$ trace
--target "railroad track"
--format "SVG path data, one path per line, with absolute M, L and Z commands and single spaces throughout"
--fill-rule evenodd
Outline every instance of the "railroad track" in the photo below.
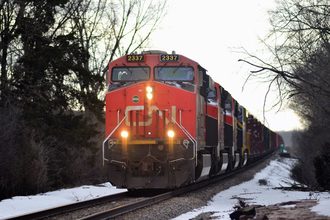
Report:
M 248 169 L 260 163 L 271 156 L 273 154 L 269 154 L 268 156 L 263 158 L 240 169 L 206 180 L 190 185 L 174 190 L 165 192 L 158 194 L 150 195 L 147 197 L 141 197 L 142 193 L 137 192 L 135 197 L 127 192 L 116 194 L 100 198 L 78 203 L 53 209 L 48 210 L 19 217 L 18 219 L 37 219 L 50 218 L 55 217 L 55 219 L 61 219 L 61 215 L 79 210 L 86 209 L 91 207 L 100 205 L 108 203 L 113 203 L 110 208 L 108 207 L 98 211 L 91 211 L 92 214 L 85 215 L 78 217 L 82 220 L 89 220 L 112 219 L 121 215 L 158 203 L 164 201 L 173 197 L 185 194 L 202 188 L 215 183 L 221 183 L 221 181 L 238 174 L 243 172 Z M 68 218 L 76 220 L 77 216 Z
M 176 196 L 182 195 L 205 187 L 215 183 L 221 183 L 221 181 L 236 175 L 245 171 L 262 162 L 274 154 L 272 153 L 262 158 L 253 162 L 242 168 L 222 175 L 218 176 L 190 185 L 171 191 L 164 193 L 136 202 L 122 206 L 113 208 L 108 210 L 97 213 L 81 218 L 81 220 L 96 220 L 111 219 L 136 210 L 147 207 L 154 204 L 158 203 Z

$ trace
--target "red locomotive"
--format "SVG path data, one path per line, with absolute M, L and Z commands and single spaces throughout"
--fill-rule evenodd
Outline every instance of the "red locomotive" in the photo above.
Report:
M 219 84 L 214 82 L 203 67 L 196 62 L 184 56 L 173 53 L 169 54 L 161 51 L 148 51 L 141 54 L 132 54 L 124 56 L 110 63 L 107 82 L 108 86 L 106 97 L 106 138 L 103 144 L 103 162 L 109 169 L 109 179 L 112 184 L 120 188 L 137 189 L 166 188 L 173 188 L 192 183 L 199 180 L 244 166 L 250 160 L 261 157 L 279 146 L 282 138 L 268 129 L 255 119 L 252 115 L 248 115 L 246 109 L 242 106 L 223 88 Z

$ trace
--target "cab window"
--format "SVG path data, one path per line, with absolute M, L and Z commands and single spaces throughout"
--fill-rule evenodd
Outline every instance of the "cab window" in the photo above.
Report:
M 116 67 L 112 69 L 111 80 L 114 82 L 124 82 L 141 81 L 148 80 L 150 77 L 150 71 L 148 67 Z
M 160 66 L 162 67 L 155 67 L 154 79 L 168 85 L 178 88 L 193 92 L 195 91 L 194 76 L 194 70 L 192 67 L 182 66 L 169 67 L 165 66 Z
M 225 111 L 227 114 L 231 114 L 232 110 L 232 98 L 229 94 L 227 98 L 225 101 Z
M 155 80 L 160 81 L 193 81 L 194 77 L 194 72 L 192 67 L 184 67 L 179 66 L 175 67 L 156 67 L 155 70 Z
M 217 102 L 217 97 L 216 90 L 214 89 L 211 90 L 211 89 L 208 90 L 207 99 L 208 103 L 216 104 Z

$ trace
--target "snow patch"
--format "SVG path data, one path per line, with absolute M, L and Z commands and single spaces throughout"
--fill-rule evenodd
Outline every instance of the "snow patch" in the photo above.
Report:
M 40 194 L 36 195 L 26 196 L 17 196 L 7 199 L 0 201 L 0 219 L 12 218 L 26 214 L 32 213 L 53 208 L 75 203 L 113 194 L 123 192 L 127 190 L 123 189 L 117 189 L 109 183 L 104 183 L 104 184 L 93 186 L 84 186 L 68 189 L 63 189 L 55 191 Z
M 232 187 L 214 196 L 208 203 L 208 205 L 176 217 L 175 220 L 180 220 L 191 219 L 205 212 L 213 212 L 212 219 L 230 219 L 229 214 L 234 211 L 234 207 L 238 200 L 239 199 L 245 201 L 250 205 L 264 205 L 266 206 L 286 202 L 307 199 L 313 199 L 309 192 L 291 191 L 286 191 L 273 188 L 278 187 L 288 187 L 293 181 L 290 176 L 290 170 L 297 160 L 288 158 L 283 159 L 278 159 L 270 162 L 268 166 L 256 174 L 252 180 L 243 183 Z M 319 203 L 311 209 L 318 214 L 330 216 L 330 212 L 328 207 L 330 207 L 330 193 L 319 193 L 320 198 Z M 266 180 L 267 184 L 260 184 L 260 180 Z M 284 206 L 290 209 L 296 205 Z

